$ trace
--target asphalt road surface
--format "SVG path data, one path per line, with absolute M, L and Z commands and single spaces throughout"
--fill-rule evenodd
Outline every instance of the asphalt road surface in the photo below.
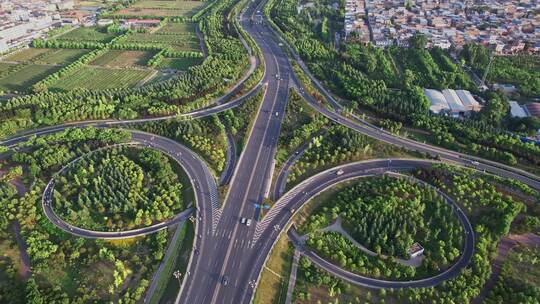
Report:
M 268 43 L 271 34 L 260 24 L 249 25 L 248 18 L 242 18 L 241 23 L 258 44 L 264 56 L 266 72 L 263 81 L 266 85 L 266 91 L 249 137 L 235 169 L 215 235 L 203 236 L 204 247 L 200 247 L 200 252 L 197 258 L 206 262 L 190 265 L 188 274 L 177 298 L 177 303 L 246 303 L 250 301 L 253 290 L 248 282 L 256 280 L 258 273 L 252 273 L 253 261 L 260 255 L 253 247 L 252 240 L 255 228 L 255 222 L 250 226 L 239 223 L 242 217 L 253 220 L 257 212 L 255 204 L 262 202 L 264 189 L 269 185 L 268 175 L 271 170 L 281 123 L 286 106 L 289 85 L 290 67 L 285 53 L 274 43 Z M 263 9 L 250 7 L 244 15 L 251 16 Z

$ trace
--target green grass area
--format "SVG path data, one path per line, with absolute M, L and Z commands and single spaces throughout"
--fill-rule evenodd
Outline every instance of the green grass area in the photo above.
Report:
M 91 65 L 96 65 L 108 67 L 144 67 L 147 63 L 150 58 L 154 55 L 153 52 L 143 51 L 129 51 L 113 50 L 109 50 L 109 51 L 95 59 L 95 60 L 91 62 Z
M 152 298 L 151 303 L 173 303 L 178 293 L 180 286 L 178 281 L 172 274 L 175 270 L 179 270 L 182 275 L 181 280 L 185 275 L 188 264 L 195 235 L 194 230 L 194 226 L 189 220 L 186 224 L 185 235 L 180 242 L 178 253 L 172 256 L 171 262 L 164 272 L 163 279 L 163 288 L 160 293 L 160 296 Z
M 178 70 L 183 71 L 187 70 L 189 67 L 200 64 L 202 61 L 202 59 L 196 58 L 164 58 L 159 65 L 158 68 L 170 68 Z
M 81 49 L 44 49 L 50 51 L 46 55 L 37 59 L 35 63 L 39 64 L 58 65 L 65 65 L 70 63 L 76 60 L 83 55 L 90 51 L 89 50 Z
M 15 72 L 11 73 L 7 76 L 0 79 L 0 90 L 17 91 L 21 92 L 30 89 L 33 84 L 44 78 L 50 74 L 55 72 L 62 67 L 56 66 L 31 64 Z
M 108 33 L 102 29 L 95 27 L 79 27 L 64 34 L 56 38 L 59 41 L 63 40 L 70 41 L 84 41 L 101 42 L 106 43 L 113 39 L 117 34 L 112 33 Z
M 75 73 L 60 79 L 51 86 L 51 90 L 71 90 L 76 88 L 97 89 L 106 89 L 131 87 L 135 86 L 153 73 L 153 71 L 147 70 L 123 69 L 113 69 L 97 67 L 92 67 L 88 66 L 76 71 Z
M 119 10 L 114 15 L 121 15 L 139 17 L 143 16 L 166 17 L 191 17 L 208 4 L 206 1 L 171 1 L 149 0 L 145 0 L 136 2 L 127 8 Z
M 271 252 L 266 264 L 266 266 L 262 271 L 261 276 L 254 298 L 254 303 L 259 304 L 281 304 L 285 302 L 292 262 L 293 254 L 294 251 L 292 245 L 289 244 L 287 236 L 282 234 Z
M 129 35 L 125 41 L 127 43 L 137 43 L 170 46 L 172 50 L 179 51 L 196 51 L 200 50 L 200 46 L 198 37 L 193 33 L 186 33 L 171 35 L 158 35 L 151 33 L 136 33 Z
M 189 33 L 193 33 L 196 31 L 196 27 L 197 27 L 196 23 L 186 22 L 179 23 L 175 22 L 168 22 L 162 27 L 153 33 L 156 34 L 174 34 Z
M 175 77 L 176 74 L 164 73 L 160 71 L 157 71 L 155 75 L 149 80 L 144 84 L 148 85 L 150 84 L 162 82 L 172 78 Z
M 4 62 L 0 61 L 0 71 L 5 71 L 10 68 L 11 68 L 17 65 L 16 63 L 12 63 Z
M 49 49 L 35 48 L 27 48 L 19 51 L 15 51 L 15 52 L 3 58 L 2 61 L 15 62 L 25 62 L 31 60 L 36 57 L 47 52 L 48 50 Z

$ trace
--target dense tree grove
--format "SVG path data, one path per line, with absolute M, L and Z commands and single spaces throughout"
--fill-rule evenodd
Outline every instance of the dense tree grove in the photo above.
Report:
M 20 295 L 24 294 L 24 282 L 19 278 L 17 265 L 20 261 L 17 261 L 18 256 L 12 256 L 7 253 L 10 251 L 15 251 L 17 246 L 14 235 L 10 233 L 9 229 L 10 225 L 14 218 L 11 214 L 16 210 L 17 202 L 17 191 L 14 186 L 9 183 L 11 181 L 6 179 L 0 182 L 0 214 L 0 244 L 5 251 L 0 259 L 0 273 L 2 273 L 0 280 L 0 302 L 5 303 L 24 303 Z
M 481 113 L 466 120 L 458 120 L 443 116 L 428 115 L 429 103 L 421 88 L 449 88 L 477 90 L 472 81 L 459 64 L 453 61 L 449 55 L 439 48 L 425 49 L 421 38 L 409 48 L 393 47 L 382 49 L 369 45 L 365 46 L 352 40 L 335 47 L 332 42 L 325 41 L 318 30 L 319 20 L 327 17 L 330 21 L 330 27 L 342 28 L 343 6 L 336 10 L 328 7 L 332 4 L 324 0 L 316 1 L 313 7 L 304 7 L 298 12 L 299 0 L 270 0 L 264 12 L 272 18 L 271 24 L 289 43 L 306 63 L 310 70 L 328 89 L 349 100 L 346 106 L 354 110 L 369 109 L 386 118 L 392 118 L 408 125 L 431 132 L 427 139 L 448 148 L 463 151 L 510 164 L 522 162 L 526 165 L 538 165 L 539 149 L 532 144 L 522 143 L 517 136 L 508 135 L 504 130 L 512 121 L 508 122 L 509 110 L 505 98 L 497 94 L 485 94 L 487 104 Z M 534 120 L 516 120 L 512 129 L 525 133 L 535 133 L 538 123 Z M 484 51 L 476 53 L 466 48 L 464 57 L 473 62 L 478 62 L 478 66 L 486 66 L 490 55 Z M 538 66 L 536 58 L 519 61 L 530 69 Z
M 51 175 L 73 159 L 95 149 L 112 144 L 130 141 L 129 133 L 120 130 L 85 128 L 74 128 L 53 134 L 31 138 L 28 143 L 20 144 L 21 149 L 0 162 L 2 169 L 17 166 L 23 166 L 23 176 L 19 177 L 28 189 L 19 196 L 11 186 L 6 186 L 5 181 L 0 182 L 0 244 L 6 239 L 10 239 L 11 248 L 9 252 L 18 252 L 12 232 L 8 230 L 8 225 L 15 222 L 20 223 L 22 239 L 26 242 L 32 274 L 30 279 L 24 283 L 18 276 L 18 270 L 0 261 L 0 269 L 6 269 L 6 276 L 2 276 L 0 287 L 0 301 L 10 303 L 80 303 L 116 301 L 124 303 L 135 303 L 141 300 L 148 286 L 152 275 L 164 254 L 168 238 L 165 230 L 147 237 L 120 241 L 89 240 L 72 236 L 63 232 L 50 223 L 41 210 L 41 202 L 43 190 Z M 17 254 L 14 259 L 20 259 Z
M 478 71 L 482 76 L 490 65 L 486 80 L 489 82 L 514 84 L 518 87 L 519 93 L 525 96 L 540 96 L 540 59 L 538 56 L 525 54 L 513 56 L 496 56 L 490 54 L 490 50 L 483 46 L 478 44 L 466 44 L 460 57 L 469 65 Z M 494 56 L 492 63 L 489 65 L 490 60 L 490 56 Z
M 282 163 L 289 157 L 293 150 L 297 148 L 305 142 L 313 140 L 318 132 L 322 134 L 322 128 L 326 127 L 329 123 L 328 119 L 310 107 L 296 91 L 291 89 L 289 93 L 288 103 L 281 126 L 276 158 L 278 166 Z
M 193 120 L 182 120 L 180 119 L 146 123 L 144 124 L 134 124 L 132 127 L 145 131 L 174 139 L 184 144 L 199 154 L 209 165 L 217 175 L 224 169 L 225 161 L 225 156 L 227 144 L 223 125 L 220 121 L 217 116 L 209 116 L 211 117 Z
M 406 180 L 383 176 L 375 178 L 366 178 L 340 191 L 336 197 L 319 207 L 318 211 L 311 215 L 306 227 L 306 231 L 314 234 L 308 239 L 308 243 L 326 256 L 330 256 L 344 266 L 360 273 L 390 277 L 387 273 L 392 273 L 392 278 L 424 276 L 445 268 L 459 257 L 463 239 L 463 230 L 452 209 L 434 189 L 412 183 Z M 406 270 L 402 267 L 391 272 L 396 265 L 386 268 L 384 262 L 373 262 L 380 258 L 372 257 L 370 262 L 364 261 L 368 256 L 350 244 L 345 251 L 355 255 L 340 254 L 339 248 L 346 243 L 337 235 L 327 234 L 319 235 L 317 231 L 327 226 L 339 216 L 342 220 L 343 226 L 355 240 L 377 254 L 404 259 L 409 259 L 409 248 L 417 241 L 425 248 L 425 257 L 422 268 Z M 378 272 L 374 268 L 367 272 L 362 268 L 374 263 L 380 268 Z M 359 257 L 363 262 L 357 262 Z
M 525 185 L 515 181 L 481 174 L 473 170 L 445 165 L 438 165 L 433 168 L 414 172 L 415 176 L 437 187 L 451 196 L 467 214 L 475 232 L 475 252 L 470 265 L 457 277 L 432 288 L 388 290 L 382 290 L 376 294 L 368 292 L 361 295 L 368 302 L 379 303 L 385 300 L 401 303 L 468 303 L 479 294 L 491 272 L 491 262 L 499 240 L 504 235 L 510 230 L 512 222 L 520 212 L 524 212 L 522 200 L 531 200 L 537 204 L 538 193 Z M 309 262 L 301 262 L 299 268 L 299 277 L 306 280 L 295 291 L 296 296 L 301 299 L 308 299 L 312 297 L 310 292 L 313 287 L 324 285 L 330 294 L 330 299 L 334 299 L 341 293 L 348 293 L 349 298 L 354 298 L 357 291 L 347 288 L 348 284 L 332 278 L 327 274 L 320 270 L 315 269 Z M 497 293 L 489 296 L 491 303 L 508 303 L 525 302 L 532 296 L 537 295 L 536 291 L 522 284 L 506 283 L 497 283 L 501 287 L 496 287 Z M 335 243 L 347 241 L 333 238 L 327 244 L 334 249 Z M 511 301 L 514 291 L 521 301 Z M 332 255 L 340 254 L 339 251 L 332 251 Z M 530 272 L 524 269 L 520 274 Z M 533 261 L 523 257 L 523 261 Z M 534 278 L 538 277 L 533 275 L 526 278 Z
M 485 302 L 489 304 L 516 303 L 536 303 L 540 298 L 540 268 L 537 266 L 540 261 L 540 248 L 518 248 L 513 250 L 507 256 L 494 288 L 489 294 Z
M 157 151 L 146 148 L 137 148 L 126 146 L 121 146 L 97 151 L 86 156 L 72 165 L 64 175 L 60 175 L 55 186 L 54 207 L 62 218 L 74 225 L 87 229 L 105 231 L 120 231 L 146 226 L 169 219 L 181 211 L 184 206 L 182 199 L 182 185 L 171 161 L 168 157 Z
M 397 150 L 392 146 L 379 142 L 360 133 L 341 125 L 333 125 L 329 127 L 326 133 L 312 138 L 309 147 L 297 162 L 292 167 L 288 177 L 288 182 L 294 183 L 314 173 L 336 165 L 347 162 L 365 159 L 370 157 L 376 152 L 378 156 L 387 156 L 394 155 Z
M 129 89 L 99 91 L 79 90 L 58 93 L 46 92 L 47 84 L 40 85 L 35 88 L 38 93 L 12 98 L 0 106 L 0 137 L 5 137 L 21 129 L 34 127 L 40 125 L 50 125 L 68 121 L 91 119 L 118 118 L 130 118 L 170 114 L 187 111 L 208 105 L 212 98 L 219 94 L 241 76 L 248 66 L 248 56 L 238 37 L 236 26 L 226 27 L 226 18 L 236 2 L 229 0 L 217 2 L 207 7 L 204 15 L 200 15 L 199 25 L 210 54 L 201 65 L 190 67 L 185 73 L 165 81 Z M 118 44 L 123 39 L 112 40 L 108 45 Z M 232 22 L 234 26 L 238 22 Z

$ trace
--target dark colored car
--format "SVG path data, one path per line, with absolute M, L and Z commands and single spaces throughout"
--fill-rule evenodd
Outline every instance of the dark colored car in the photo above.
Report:
M 222 284 L 223 286 L 227 286 L 229 282 L 228 276 L 224 275 L 222 279 Z

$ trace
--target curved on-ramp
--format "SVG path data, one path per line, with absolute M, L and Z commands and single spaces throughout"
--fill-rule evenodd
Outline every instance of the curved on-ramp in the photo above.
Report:
M 128 130 L 132 133 L 132 144 L 149 147 L 160 151 L 166 154 L 180 164 L 188 176 L 194 189 L 196 189 L 195 194 L 196 205 L 202 213 L 206 215 L 205 218 L 212 218 L 212 210 L 219 204 L 211 194 L 217 192 L 217 187 L 206 164 L 194 153 L 186 147 L 167 138 L 139 131 Z M 190 215 L 193 209 L 189 208 L 170 219 L 147 227 L 125 231 L 112 232 L 102 231 L 95 231 L 78 227 L 66 222 L 55 213 L 53 208 L 52 195 L 54 187 L 54 176 L 47 185 L 43 193 L 42 200 L 42 206 L 45 214 L 51 223 L 66 232 L 80 237 L 89 238 L 114 239 L 122 239 L 151 234 L 186 220 Z M 75 162 L 88 155 L 86 154 L 77 158 L 62 168 L 59 172 L 62 172 Z M 97 150 L 95 150 L 88 153 L 93 153 Z
M 324 191 L 342 182 L 368 176 L 384 174 L 390 171 L 396 171 L 411 170 L 419 168 L 428 168 L 437 162 L 429 160 L 413 159 L 378 159 L 351 163 L 328 169 L 305 180 L 283 195 L 270 210 L 262 222 L 258 223 L 255 236 L 259 244 L 258 252 L 269 253 L 285 227 L 289 226 L 292 217 L 312 198 Z M 474 253 L 474 231 L 464 212 L 456 205 L 445 194 L 438 191 L 452 207 L 453 211 L 460 221 L 464 229 L 464 242 L 461 256 L 452 266 L 445 271 L 432 277 L 424 279 L 407 281 L 387 281 L 362 276 L 342 269 L 320 257 L 305 247 L 293 230 L 289 230 L 288 234 L 294 244 L 302 253 L 316 264 L 334 275 L 355 284 L 375 288 L 397 288 L 428 287 L 437 285 L 460 274 L 462 269 L 468 265 Z M 268 256 L 260 255 L 265 257 L 258 259 L 258 266 L 262 268 Z M 336 174 L 337 170 L 343 170 L 341 175 Z M 274 227 L 280 229 L 270 229 Z

